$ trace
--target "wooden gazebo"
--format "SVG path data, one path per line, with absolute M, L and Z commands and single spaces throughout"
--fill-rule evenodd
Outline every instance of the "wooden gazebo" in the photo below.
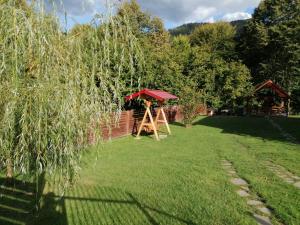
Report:
M 262 107 L 256 110 L 256 114 L 273 115 L 280 115 L 287 114 L 288 112 L 288 102 L 290 98 L 289 94 L 281 87 L 273 82 L 272 80 L 268 80 L 266 81 L 261 83 L 255 86 L 255 90 L 253 95 L 252 98 L 256 98 L 257 100 L 262 102 Z M 279 99 L 280 103 L 276 102 L 275 98 Z M 270 90 L 265 93 L 262 92 L 265 90 Z
M 163 105 L 166 101 L 170 100 L 174 100 L 178 99 L 178 97 L 167 92 L 159 90 L 153 90 L 145 89 L 141 91 L 140 91 L 124 98 L 126 99 L 124 100 L 129 101 L 138 98 L 143 99 L 145 103 L 146 109 L 143 119 L 140 126 L 136 137 L 139 138 L 140 135 L 143 129 L 149 131 L 153 131 L 157 140 L 159 141 L 160 139 L 158 133 L 159 128 L 159 124 L 164 124 L 167 128 L 168 133 L 171 134 L 171 133 L 166 116 L 165 111 L 164 113 Z M 157 101 L 159 108 L 158 108 L 156 117 L 154 118 L 151 112 L 150 108 L 153 103 L 153 101 Z

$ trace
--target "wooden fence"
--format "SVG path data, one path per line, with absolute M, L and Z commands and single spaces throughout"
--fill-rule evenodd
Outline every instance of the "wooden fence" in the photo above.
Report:
M 102 137 L 104 140 L 108 140 L 120 137 L 136 134 L 143 117 L 144 113 L 144 111 L 137 111 L 132 110 L 128 111 L 123 111 L 121 114 L 120 119 L 118 124 L 114 125 L 109 128 L 108 126 L 103 126 L 101 130 L 102 130 Z M 164 108 L 169 123 L 182 121 L 183 117 L 183 115 L 181 111 L 179 106 L 170 106 Z M 199 105 L 199 109 L 196 111 L 201 115 L 207 115 L 207 111 L 206 107 L 200 106 Z M 154 109 L 152 113 L 155 115 L 156 114 L 156 110 Z M 90 139 L 90 143 L 94 141 Z

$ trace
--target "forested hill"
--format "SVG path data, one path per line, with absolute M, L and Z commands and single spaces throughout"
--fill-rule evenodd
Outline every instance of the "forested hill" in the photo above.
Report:
M 187 23 L 172 29 L 169 29 L 170 34 L 173 36 L 184 35 L 188 35 L 192 33 L 195 29 L 195 28 L 204 24 L 206 23 Z M 237 33 L 240 33 L 241 30 L 249 20 L 239 20 L 235 21 L 232 21 L 231 24 L 237 28 Z

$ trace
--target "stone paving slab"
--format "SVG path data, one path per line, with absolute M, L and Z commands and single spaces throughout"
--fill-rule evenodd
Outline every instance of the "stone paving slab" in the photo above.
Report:
M 298 188 L 300 188 L 300 179 L 298 179 L 299 177 L 295 175 L 283 167 L 284 166 L 277 165 L 272 162 L 268 161 L 267 163 L 266 161 L 266 165 L 270 171 L 274 172 L 277 176 L 287 183 L 293 185 Z
M 294 180 L 290 178 L 285 178 L 285 180 L 284 178 L 285 182 L 290 183 L 288 184 L 293 184 L 294 182 Z
M 222 165 L 223 168 L 227 170 L 230 169 L 232 169 L 232 166 L 230 165 Z
M 224 161 L 223 163 L 222 161 L 222 165 L 230 165 L 231 167 L 232 163 L 228 161 Z
M 228 174 L 232 176 L 236 176 L 238 174 L 234 171 L 228 171 Z
M 264 204 L 264 203 L 258 200 L 248 200 L 247 203 L 248 205 L 255 206 L 259 206 Z
M 262 201 L 259 201 L 256 196 L 251 196 L 251 191 L 249 185 L 247 181 L 239 177 L 235 169 L 231 164 L 229 165 L 224 165 L 225 161 L 222 161 L 222 165 L 223 167 L 231 178 L 230 181 L 233 184 L 239 187 L 240 189 L 235 192 L 241 197 L 246 199 L 248 205 L 253 207 L 258 214 L 253 214 L 253 216 L 259 225 L 272 225 L 270 218 L 272 214 L 271 210 L 266 207 Z M 272 168 L 270 163 L 269 165 L 273 172 L 277 174 L 279 172 L 278 168 L 273 167 Z M 287 180 L 291 177 L 287 176 L 286 178 Z M 300 187 L 300 183 L 299 181 L 299 185 Z M 286 174 L 281 174 L 284 175 Z
M 264 214 L 268 215 L 269 217 L 271 214 L 271 210 L 266 207 L 258 207 L 257 209 Z
M 232 184 L 233 183 L 234 185 L 243 186 L 247 186 L 248 184 L 246 181 L 240 178 L 234 178 L 230 180 Z
M 267 217 L 261 216 L 257 214 L 255 214 L 253 215 L 255 219 L 259 225 L 272 225 L 272 224 L 269 218 Z
M 298 188 L 300 188 L 300 182 L 296 182 L 298 183 L 294 183 L 294 186 Z
M 249 192 L 251 190 L 247 187 L 249 186 L 241 186 L 241 190 L 242 189 L 246 191 Z
M 239 196 L 244 197 L 248 197 L 251 195 L 249 193 L 244 190 L 238 190 L 237 193 Z
M 241 197 L 246 199 L 249 206 L 252 206 L 255 211 L 253 211 L 253 217 L 255 218 L 256 222 L 260 225 L 272 225 L 270 218 L 272 214 L 272 211 L 266 207 L 264 203 L 258 199 L 255 195 L 253 196 L 250 189 L 249 185 L 247 181 L 239 177 L 239 176 L 234 168 L 234 166 L 230 164 L 224 165 L 225 161 L 222 161 L 221 165 L 223 168 L 227 173 L 230 178 L 231 176 L 230 182 L 235 185 L 239 187 L 240 189 L 235 192 Z M 278 169 L 277 165 L 273 165 L 270 161 L 268 166 L 273 172 L 277 174 L 277 173 L 281 172 L 281 169 Z M 284 179 L 290 179 L 290 176 L 286 175 L 286 173 L 285 173 L 280 174 L 286 178 Z M 299 188 L 300 186 L 300 180 L 299 182 Z

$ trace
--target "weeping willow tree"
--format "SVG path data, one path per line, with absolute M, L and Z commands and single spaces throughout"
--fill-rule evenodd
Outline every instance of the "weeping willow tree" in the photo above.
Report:
M 43 1 L 32 1 L 31 6 L 20 7 L 17 0 L 0 1 L 0 171 L 6 171 L 7 177 L 11 177 L 15 174 L 22 174 L 59 173 L 66 184 L 73 179 L 78 169 L 80 154 L 88 143 L 89 130 L 93 130 L 99 138 L 101 123 L 111 121 L 111 114 L 117 120 L 122 104 L 122 96 L 125 86 L 121 79 L 124 74 L 130 74 L 132 81 L 138 80 L 137 73 L 143 70 L 143 57 L 137 40 L 132 32 L 126 16 L 114 16 L 110 5 L 106 13 L 97 15 L 86 29 L 79 29 L 75 32 L 66 33 L 61 31 L 58 18 L 54 13 L 45 12 Z

